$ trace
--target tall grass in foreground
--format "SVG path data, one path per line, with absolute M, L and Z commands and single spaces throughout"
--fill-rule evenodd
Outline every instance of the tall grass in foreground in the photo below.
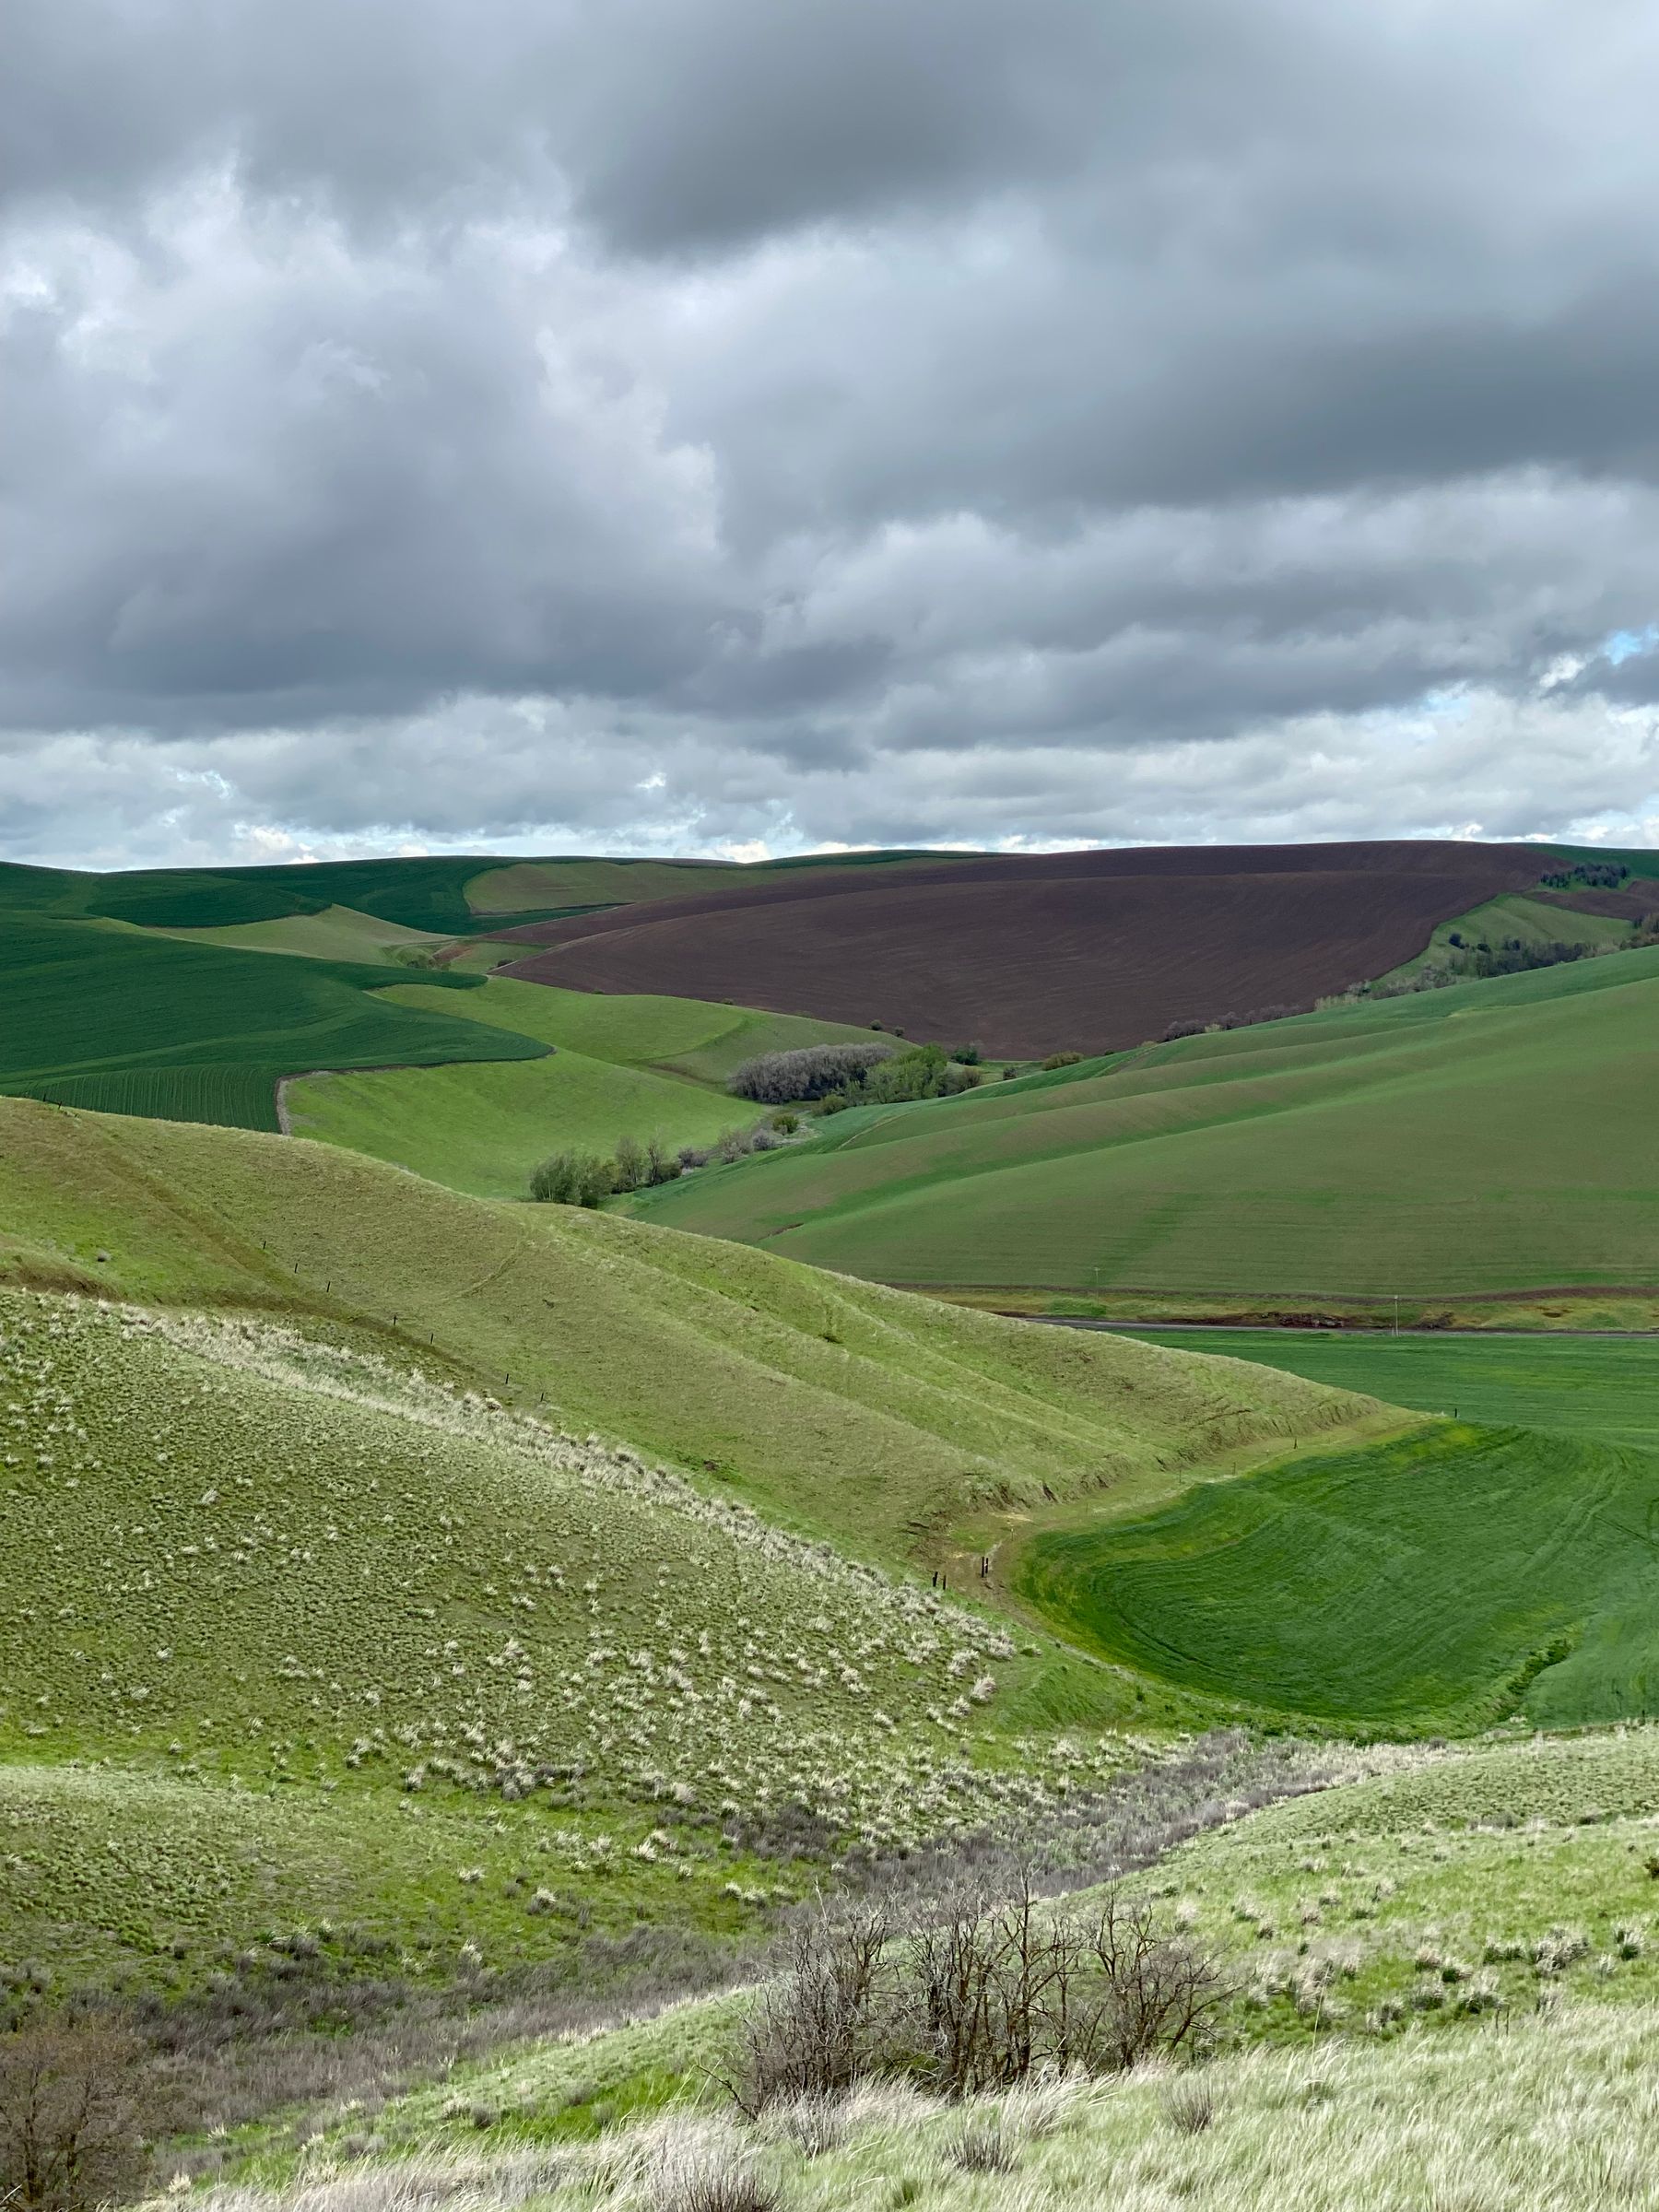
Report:
M 1659 2201 L 1659 2007 L 1585 2007 L 1507 2027 L 1411 2034 L 1382 2047 L 1335 2043 L 1317 2053 L 1260 2050 L 1189 2075 L 1147 2068 L 1091 2087 L 1061 2086 L 947 2110 L 905 2090 L 859 2092 L 842 2107 L 839 2127 L 756 2132 L 677 2112 L 564 2157 L 426 2157 L 391 2166 L 312 2171 L 285 2197 L 251 2190 L 219 2192 L 203 2202 L 209 2212 L 409 2212 L 438 2202 L 490 2211 L 538 2195 L 554 2207 L 614 2207 L 616 2212 L 715 2212 L 727 2206 L 803 2212 L 855 2212 L 922 2202 L 933 2212 L 1044 2212 L 1048 2206 L 1112 2206 L 1112 2212 L 1164 2212 L 1179 2202 L 1230 2212 L 1420 2212 L 1425 2206 L 1466 2212 L 1588 2212 Z M 1186 2085 L 1201 2079 L 1208 2092 L 1206 2124 L 1194 2127 Z

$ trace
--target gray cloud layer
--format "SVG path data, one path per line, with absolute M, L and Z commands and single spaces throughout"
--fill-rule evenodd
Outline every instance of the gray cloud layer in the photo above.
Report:
M 1535 831 L 1659 833 L 1659 250 L 1653 244 L 1659 17 L 1634 0 L 1389 0 L 1366 11 L 1279 0 L 21 0 L 0 106 L 1 335 L 8 405 L 0 440 L 0 851 L 105 863 L 405 842 L 653 845 Z

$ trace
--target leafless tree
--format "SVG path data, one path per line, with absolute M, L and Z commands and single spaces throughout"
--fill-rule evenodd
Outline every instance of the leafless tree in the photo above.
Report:
M 77 2212 L 137 2191 L 147 2171 L 146 2091 L 142 2045 L 119 2030 L 88 2025 L 42 2024 L 0 2037 L 0 2201 L 22 2212 Z

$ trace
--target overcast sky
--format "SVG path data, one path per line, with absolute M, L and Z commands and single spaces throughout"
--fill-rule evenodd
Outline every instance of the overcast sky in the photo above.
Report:
M 453 849 L 780 853 L 830 844 L 1558 834 L 1659 843 L 1659 9 L 1644 0 L 14 0 L 1 87 L 0 854 L 92 865 Z

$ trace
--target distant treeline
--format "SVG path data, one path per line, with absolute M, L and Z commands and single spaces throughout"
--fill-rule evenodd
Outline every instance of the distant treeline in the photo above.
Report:
M 733 1094 L 768 1104 L 809 1103 L 818 1113 L 831 1113 L 854 1105 L 900 1102 L 955 1095 L 980 1083 L 980 1048 L 967 1044 L 951 1053 L 935 1044 L 904 1047 L 874 1040 L 865 1042 L 816 1046 L 758 1055 L 735 1070 L 726 1086 Z
M 1630 871 L 1624 865 L 1612 863 L 1577 864 L 1570 869 L 1544 875 L 1540 880 L 1542 888 L 1561 890 L 1582 888 L 1618 889 L 1628 878 Z

